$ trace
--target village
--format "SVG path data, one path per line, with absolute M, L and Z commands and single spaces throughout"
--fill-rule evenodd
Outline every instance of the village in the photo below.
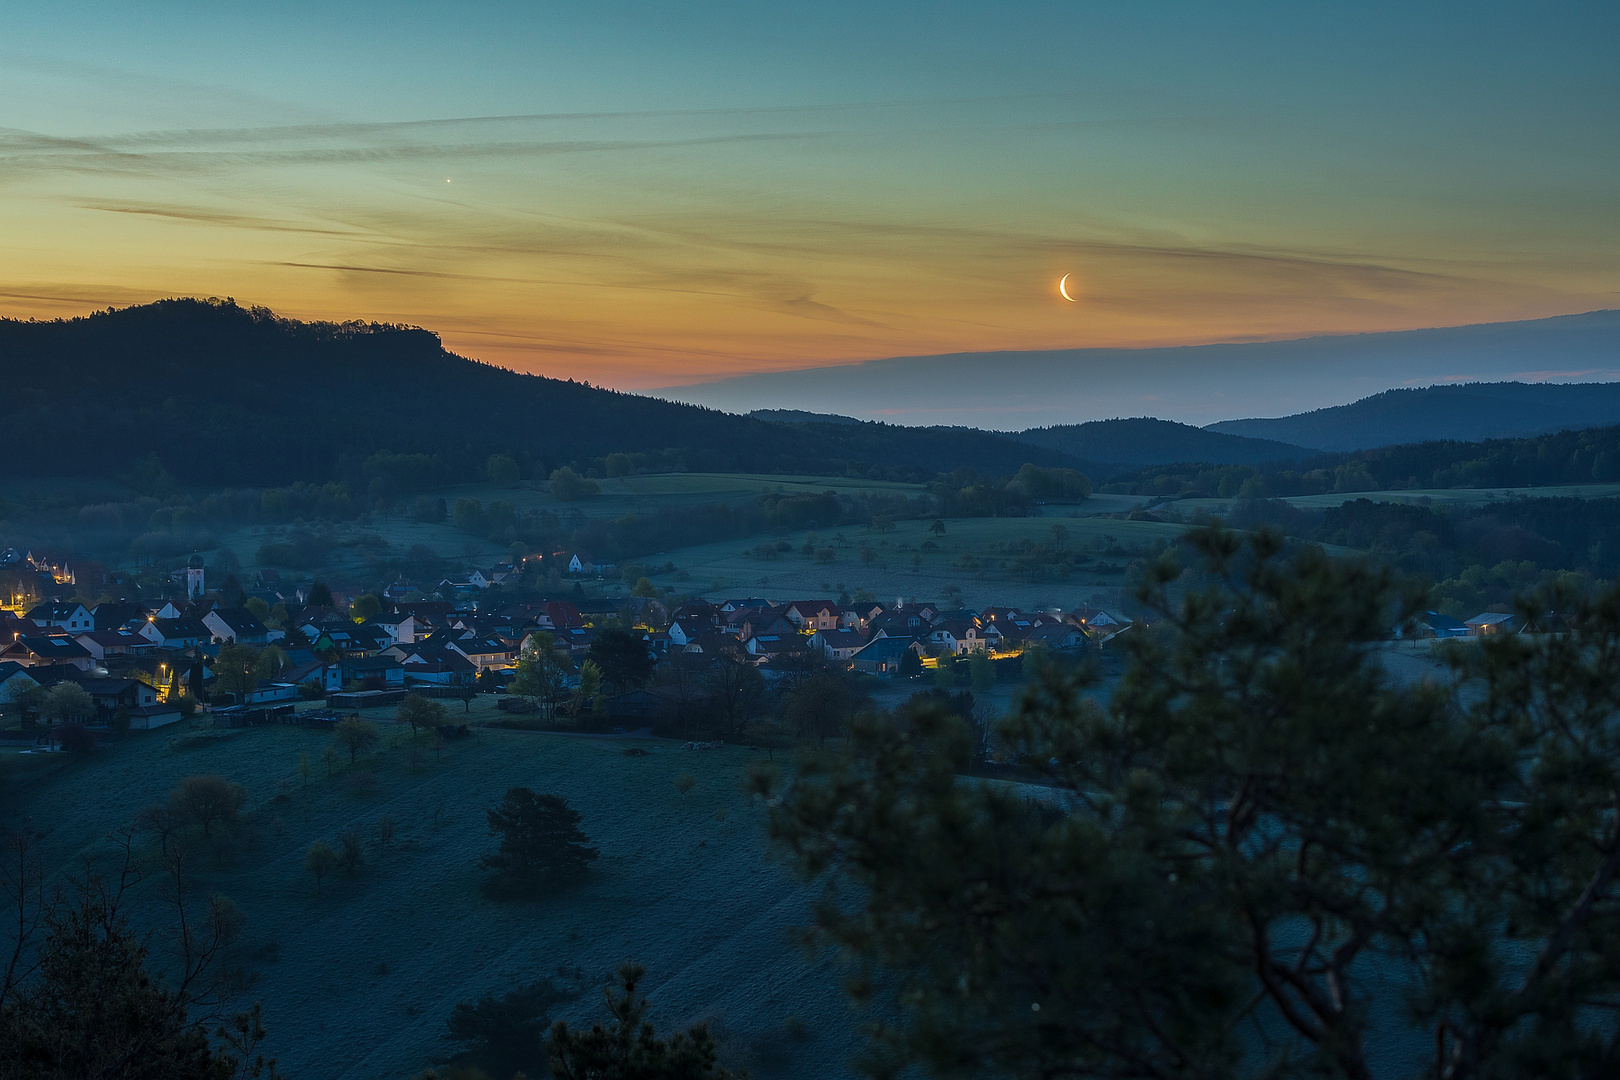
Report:
M 0 612 L 0 701 L 15 720 L 134 730 L 163 727 L 204 708 L 221 719 L 286 703 L 317 701 L 348 710 L 394 705 L 408 692 L 443 699 L 507 693 L 525 655 L 547 647 L 565 688 L 578 690 L 581 670 L 605 628 L 632 635 L 647 652 L 646 686 L 608 680 L 594 714 L 652 724 L 690 701 L 677 702 L 664 674 L 677 666 L 689 674 L 722 662 L 754 668 L 769 682 L 815 670 L 885 680 L 916 677 L 974 653 L 1005 662 L 1036 648 L 1058 657 L 1103 648 L 1134 624 L 1098 607 L 1028 612 L 1005 606 L 975 610 L 904 598 L 888 601 L 740 597 L 714 600 L 644 596 L 589 598 L 579 586 L 613 570 L 567 556 L 574 591 L 565 598 L 518 601 L 494 597 L 520 566 L 500 563 L 439 584 L 430 599 L 402 584 L 379 595 L 348 596 L 315 580 L 284 583 L 276 570 L 264 570 L 234 599 L 210 585 L 200 556 L 173 574 L 174 597 L 150 601 L 79 602 L 74 573 L 61 561 L 11 551 L 34 593 L 56 596 Z M 221 654 L 233 645 L 257 652 L 251 680 L 221 668 Z M 51 690 L 66 682 L 83 689 L 78 714 L 45 707 Z
M 796 685 L 809 673 L 837 674 L 872 686 L 928 680 L 931 686 L 987 685 L 968 670 L 987 659 L 1005 674 L 1027 659 L 1108 657 L 1139 622 L 1096 606 L 1038 610 L 992 605 L 977 610 L 908 598 L 785 599 L 750 596 L 715 599 L 646 595 L 589 597 L 583 586 L 615 571 L 577 553 L 555 553 L 573 585 L 559 599 L 511 600 L 500 586 L 522 577 L 522 563 L 495 564 L 440 582 L 429 595 L 401 581 L 372 595 L 332 588 L 314 579 L 286 582 L 275 569 L 260 570 L 249 586 L 211 587 L 200 555 L 170 573 L 172 597 L 149 601 L 79 602 L 76 571 L 63 559 L 7 549 L 0 556 L 22 584 L 0 616 L 0 707 L 7 719 L 46 747 L 60 746 L 62 729 L 144 730 L 165 727 L 203 709 L 219 724 L 252 723 L 316 702 L 340 715 L 398 705 L 407 694 L 469 701 L 479 694 L 498 694 L 501 711 L 540 712 L 539 693 L 517 676 L 544 648 L 549 656 L 550 721 L 568 713 L 620 730 L 665 727 L 709 705 L 702 678 L 718 666 L 754 668 L 762 686 Z M 1415 625 L 1391 629 L 1393 639 L 1466 638 L 1521 630 L 1512 614 L 1487 612 L 1466 621 L 1431 612 Z M 638 645 L 645 658 L 599 682 L 582 674 L 607 630 Z M 22 603 L 21 587 L 44 599 Z

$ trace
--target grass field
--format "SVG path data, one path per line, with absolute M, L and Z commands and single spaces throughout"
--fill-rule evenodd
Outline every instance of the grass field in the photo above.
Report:
M 688 578 L 676 587 L 713 598 L 751 592 L 771 598 L 814 598 L 867 588 L 886 601 L 897 596 L 939 600 L 948 585 L 958 586 L 968 606 L 1056 604 L 1067 609 L 1086 602 L 1117 605 L 1125 565 L 1160 541 L 1171 542 L 1187 528 L 1179 524 L 1094 517 L 1051 517 L 946 519 L 944 536 L 933 535 L 929 521 L 900 521 L 891 532 L 875 533 L 861 525 L 783 536 L 795 549 L 769 561 L 753 554 L 760 544 L 776 537 L 759 537 L 674 550 L 667 555 Z M 1092 555 L 1092 562 L 1066 580 L 1026 581 L 1001 568 L 993 545 L 1021 539 L 1047 541 L 1055 524 L 1068 531 L 1067 545 Z M 819 565 L 797 551 L 809 535 L 835 552 L 835 562 Z M 870 565 L 862 562 L 861 549 L 869 546 L 876 557 Z M 966 554 L 979 566 L 967 568 L 958 562 Z M 1081 513 L 1101 512 L 1088 501 Z M 1106 550 L 1122 550 L 1126 554 L 1106 555 Z M 924 543 L 934 543 L 936 550 L 924 550 Z
M 320 756 L 331 736 L 300 728 L 166 730 L 137 736 L 85 758 L 23 756 L 0 792 L 0 816 L 40 829 L 47 864 L 59 872 L 106 846 L 101 838 L 191 774 L 220 773 L 248 788 L 252 839 L 221 855 L 200 850 L 194 858 L 197 896 L 216 891 L 232 896 L 247 918 L 241 957 L 260 977 L 248 998 L 263 1000 L 268 1046 L 290 1077 L 404 1079 L 457 1048 L 440 1038 L 453 1004 L 578 965 L 593 984 L 628 957 L 646 964 L 652 1011 L 661 1027 L 709 1018 L 723 1035 L 725 1058 L 763 1078 L 848 1076 L 856 1023 L 828 966 L 810 966 L 787 941 L 788 929 L 808 922 L 807 889 L 767 856 L 760 809 L 739 792 L 739 782 L 754 755 L 741 748 L 682 753 L 670 742 L 637 742 L 649 756 L 625 756 L 628 741 L 492 731 L 447 746 L 440 761 L 424 739 L 425 760 L 412 764 L 407 733 L 385 723 L 385 747 L 372 758 L 327 777 Z M 480 895 L 476 859 L 493 847 L 483 813 L 516 784 L 563 795 L 584 815 L 583 827 L 603 852 L 590 881 L 574 890 L 528 904 L 495 903 Z M 340 874 L 317 889 L 300 864 L 306 848 L 347 828 L 366 830 L 368 866 L 351 878 Z M 154 930 L 168 925 L 151 883 L 140 886 L 138 925 Z M 572 1021 L 599 1018 L 600 998 L 591 988 L 558 1014 Z M 384 813 L 401 823 L 394 845 L 380 852 L 373 829 Z M 697 786 L 684 799 L 670 783 L 682 771 L 697 775 Z M 306 752 L 316 764 L 306 787 L 296 765 Z
M 1620 484 L 1588 484 L 1550 487 L 1520 488 L 1405 490 L 1287 497 L 1281 500 L 1302 508 L 1324 509 L 1360 499 L 1399 504 L 1476 506 L 1515 499 L 1538 498 L 1571 498 L 1594 499 L 1620 496 Z M 1230 499 L 1183 499 L 1168 504 L 1188 515 L 1200 509 L 1212 514 L 1229 513 L 1233 504 Z

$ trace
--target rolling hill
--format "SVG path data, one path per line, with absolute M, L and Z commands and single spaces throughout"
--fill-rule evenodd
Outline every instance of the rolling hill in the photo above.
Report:
M 1276 439 L 1324 451 L 1346 451 L 1439 440 L 1474 441 L 1528 436 L 1556 431 L 1599 427 L 1620 423 L 1620 383 L 1565 384 L 1504 382 L 1467 384 L 1391 390 L 1348 404 L 1279 418 L 1230 420 L 1209 425 L 1205 431 L 1261 439 Z
M 366 458 L 381 451 L 438 458 L 436 469 L 460 480 L 480 476 L 490 454 L 512 454 L 528 476 L 543 476 L 566 462 L 583 466 L 610 453 L 647 454 L 652 466 L 664 469 L 849 474 L 916 480 L 968 465 L 992 473 L 1014 473 L 1023 463 L 1084 468 L 1085 463 L 988 432 L 918 430 L 883 424 L 787 425 L 501 369 L 448 353 L 430 331 L 392 325 L 303 323 L 228 302 L 168 300 L 74 319 L 45 322 L 0 321 L 0 363 L 7 374 L 7 392 L 0 400 L 0 425 L 18 451 L 7 468 L 13 477 L 117 476 L 155 452 L 168 473 L 183 483 L 250 486 L 353 478 Z
M 1018 441 L 1103 463 L 1134 466 L 1188 462 L 1250 465 L 1273 461 L 1295 460 L 1314 455 L 1317 450 L 1264 438 L 1255 438 L 1145 417 L 1031 429 L 1010 435 Z

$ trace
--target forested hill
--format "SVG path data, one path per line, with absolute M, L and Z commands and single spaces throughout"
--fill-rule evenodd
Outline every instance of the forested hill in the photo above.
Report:
M 1257 464 L 1270 461 L 1296 460 L 1317 455 L 1318 451 L 1267 439 L 1250 438 L 1154 418 L 1141 417 L 1030 429 L 1010 435 L 1018 441 L 1066 453 L 1087 460 L 1120 465 L 1143 465 L 1180 462 L 1220 464 Z
M 1440 440 L 1468 442 L 1535 435 L 1554 431 L 1606 426 L 1620 423 L 1620 382 L 1567 384 L 1504 382 L 1461 384 L 1390 390 L 1349 404 L 1279 418 L 1230 420 L 1209 425 L 1206 431 L 1282 441 L 1325 451 L 1346 451 Z
M 240 486 L 343 479 L 376 452 L 428 456 L 422 467 L 451 480 L 479 475 L 490 454 L 511 454 L 530 477 L 613 453 L 642 454 L 648 468 L 842 474 L 852 468 L 890 478 L 919 479 L 966 466 L 1004 475 L 1025 464 L 1086 468 L 1086 462 L 980 431 L 940 432 L 869 423 L 842 426 L 781 424 L 496 368 L 447 353 L 435 334 L 420 329 L 370 324 L 303 323 L 228 302 L 169 300 L 52 323 L 0 320 L 0 363 L 7 374 L 0 423 L 13 450 L 7 470 L 14 476 L 119 476 L 156 453 L 167 472 L 181 482 Z

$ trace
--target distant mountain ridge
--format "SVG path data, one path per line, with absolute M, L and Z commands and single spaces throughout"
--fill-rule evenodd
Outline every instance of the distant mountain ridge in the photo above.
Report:
M 1085 459 L 1109 464 L 1136 466 L 1178 463 L 1252 465 L 1266 462 L 1303 459 L 1319 452 L 1313 449 L 1270 439 L 1249 437 L 1147 417 L 1140 417 L 1032 429 L 1009 434 L 1018 441 L 1067 453 Z
M 1281 441 L 1324 451 L 1349 451 L 1439 440 L 1474 441 L 1525 437 L 1563 430 L 1575 430 L 1620 424 L 1620 383 L 1544 383 L 1500 382 L 1388 390 L 1351 403 L 1283 417 L 1228 420 L 1206 426 L 1207 432 Z
M 1243 415 L 1285 416 L 1365 398 L 1396 386 L 1577 378 L 1590 382 L 1620 380 L 1620 310 L 1604 310 L 1532 320 L 1373 333 L 1330 335 L 1290 340 L 1143 348 L 1097 348 L 963 353 L 889 358 L 836 366 L 747 375 L 654 391 L 658 396 L 733 411 L 784 408 L 921 426 L 962 425 L 999 431 L 1074 424 L 1113 417 L 1149 415 L 1201 426 Z M 1275 433 L 1266 436 L 1286 442 L 1298 441 Z

